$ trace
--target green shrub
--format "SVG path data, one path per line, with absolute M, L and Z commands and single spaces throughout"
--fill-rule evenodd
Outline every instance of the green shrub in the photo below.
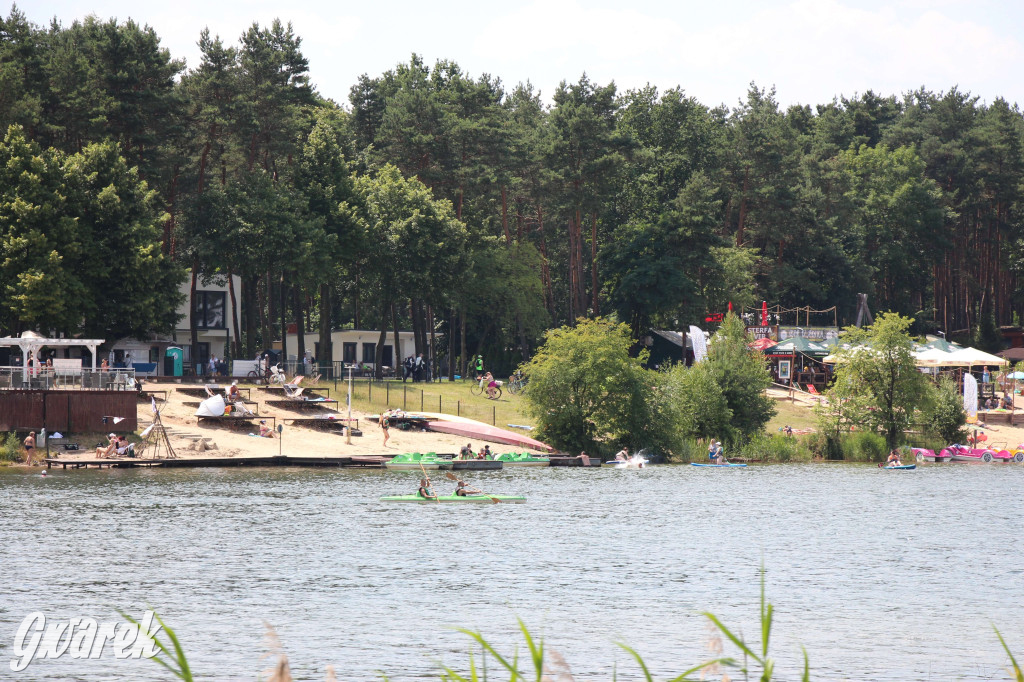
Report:
M 813 457 L 813 452 L 798 439 L 777 434 L 762 434 L 756 435 L 740 448 L 736 454 L 741 457 L 753 460 L 776 463 L 780 463 L 800 461 L 810 461 Z
M 859 431 L 846 435 L 841 442 L 841 447 L 844 460 L 860 462 L 883 462 L 888 453 L 885 438 L 880 434 L 868 431 Z
M 963 442 L 966 438 L 966 432 L 964 428 L 966 421 L 966 413 L 963 407 L 963 400 L 958 391 L 955 383 L 950 379 L 944 378 L 938 386 L 931 389 L 930 404 L 925 412 L 926 427 L 929 433 L 941 440 L 946 444 Z
M 0 442 L 0 462 L 17 462 L 23 460 L 24 454 L 21 441 L 16 433 L 10 431 Z
M 683 463 L 700 462 L 707 459 L 708 446 L 707 442 L 693 438 L 680 438 L 669 457 L 669 461 L 677 463 Z
M 813 457 L 824 460 L 843 460 L 843 454 L 840 439 L 833 435 L 822 432 L 816 432 L 803 437 L 802 441 L 804 445 L 811 453 Z

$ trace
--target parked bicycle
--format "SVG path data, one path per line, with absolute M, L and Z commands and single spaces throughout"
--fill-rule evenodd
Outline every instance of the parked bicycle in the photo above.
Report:
M 250 383 L 271 385 L 272 384 L 282 384 L 286 383 L 285 373 L 280 368 L 280 364 L 268 365 L 261 372 L 258 368 L 249 372 L 246 377 Z
M 513 395 L 518 394 L 523 391 L 528 382 L 528 378 L 521 374 L 523 373 L 517 371 L 509 380 L 508 385 L 508 389 Z

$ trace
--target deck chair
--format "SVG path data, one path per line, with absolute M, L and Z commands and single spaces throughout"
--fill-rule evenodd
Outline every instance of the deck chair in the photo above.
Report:
M 232 413 L 233 415 L 243 417 L 255 417 L 256 415 L 253 411 L 249 409 L 243 401 L 239 400 L 233 404 Z
M 285 384 L 287 380 L 286 379 L 285 372 L 281 370 L 279 365 L 277 364 L 270 367 L 271 375 L 270 379 L 271 383 L 278 383 Z
M 296 375 L 291 382 L 283 384 L 286 397 L 293 399 L 299 399 L 305 387 L 300 387 L 299 385 L 304 378 L 302 375 Z
M 807 388 L 807 392 L 815 396 L 819 396 L 821 395 L 816 389 L 814 385 L 809 383 L 810 384 L 806 384 Z

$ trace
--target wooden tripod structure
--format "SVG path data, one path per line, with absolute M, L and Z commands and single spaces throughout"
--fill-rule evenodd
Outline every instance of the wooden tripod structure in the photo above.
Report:
M 140 458 L 155 459 L 176 459 L 177 457 L 168 437 L 159 411 L 155 411 L 153 424 L 147 429 L 148 433 L 140 444 L 138 452 Z

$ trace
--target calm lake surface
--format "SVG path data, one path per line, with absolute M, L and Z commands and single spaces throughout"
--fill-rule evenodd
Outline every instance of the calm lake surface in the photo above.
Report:
M 577 680 L 640 680 L 640 670 L 615 641 L 639 649 L 657 679 L 667 679 L 708 658 L 706 609 L 755 640 L 758 630 L 759 567 L 764 562 L 768 597 L 777 608 L 772 644 L 780 679 L 799 680 L 802 646 L 807 648 L 814 680 L 1005 680 L 1007 662 L 991 626 L 998 626 L 1019 658 L 1024 657 L 1024 465 L 931 464 L 912 472 L 886 472 L 869 465 L 817 464 L 718 470 L 671 465 L 638 470 L 533 469 L 471 474 L 466 479 L 490 492 L 527 495 L 526 505 L 408 505 L 380 503 L 377 496 L 415 491 L 419 474 L 373 471 L 305 469 L 233 469 L 60 471 L 45 479 L 22 470 L 0 469 L 0 679 L 170 680 L 155 662 L 106 659 L 40 661 L 18 675 L 8 669 L 15 629 L 29 613 L 42 610 L 50 620 L 82 616 L 116 621 L 118 608 L 138 616 L 151 605 L 180 636 L 198 679 L 253 680 L 266 668 L 263 620 L 275 627 L 298 680 L 322 680 L 328 663 L 346 680 L 436 678 L 439 662 L 466 671 L 470 642 L 452 626 L 478 629 L 508 653 L 519 643 L 517 616 L 567 660 Z

